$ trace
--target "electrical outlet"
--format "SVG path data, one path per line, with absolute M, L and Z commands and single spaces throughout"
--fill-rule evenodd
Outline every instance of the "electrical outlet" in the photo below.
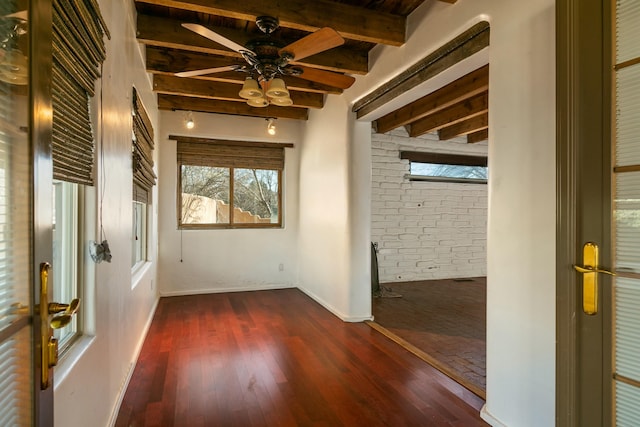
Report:
M 284 265 L 285 264 L 281 263 L 279 265 L 279 270 L 280 272 L 284 271 Z

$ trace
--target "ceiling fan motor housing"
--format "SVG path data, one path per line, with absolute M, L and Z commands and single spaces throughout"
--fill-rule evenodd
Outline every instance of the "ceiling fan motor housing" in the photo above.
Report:
M 267 35 L 269 35 L 279 28 L 279 22 L 278 18 L 273 17 L 269 16 L 258 16 L 256 19 L 256 24 L 261 31 Z
M 259 16 L 256 20 L 257 27 L 266 35 L 251 40 L 247 42 L 246 47 L 250 52 L 242 52 L 243 56 L 253 67 L 259 76 L 268 81 L 274 78 L 279 74 L 282 74 L 282 68 L 286 67 L 288 63 L 293 57 L 290 55 L 280 55 L 279 51 L 287 44 L 276 38 L 271 37 L 272 33 L 279 28 L 279 21 L 277 18 L 268 16 Z

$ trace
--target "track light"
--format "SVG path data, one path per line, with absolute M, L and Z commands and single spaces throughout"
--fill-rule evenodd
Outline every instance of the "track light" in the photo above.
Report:
M 188 129 L 192 129 L 195 127 L 195 123 L 192 116 L 192 112 L 190 110 L 187 114 L 187 116 L 185 122 L 185 127 Z
M 275 119 L 273 118 L 268 118 L 270 119 L 266 119 L 268 123 L 267 126 L 267 131 L 269 135 L 275 135 L 276 133 Z

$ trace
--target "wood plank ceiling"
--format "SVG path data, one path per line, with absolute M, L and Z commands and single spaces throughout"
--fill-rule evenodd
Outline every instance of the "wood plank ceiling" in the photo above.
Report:
M 323 108 L 326 96 L 337 96 L 343 92 L 341 88 L 291 76 L 284 77 L 293 102 L 292 106 L 250 107 L 238 94 L 247 73 L 229 71 L 195 77 L 176 77 L 178 72 L 245 64 L 240 54 L 182 27 L 183 22 L 201 24 L 242 46 L 262 34 L 255 23 L 256 17 L 266 15 L 278 17 L 281 26 L 273 35 L 287 44 L 300 39 L 322 27 L 332 27 L 346 40 L 343 45 L 292 63 L 314 69 L 356 76 L 369 72 L 368 53 L 377 44 L 400 46 L 406 41 L 406 19 L 424 0 L 283 0 L 276 2 L 258 0 L 135 0 L 137 12 L 137 39 L 145 46 L 147 71 L 153 74 L 153 86 L 158 95 L 158 107 L 163 110 L 182 110 L 270 118 L 308 119 L 308 109 Z M 438 129 L 441 139 L 468 133 L 470 142 L 485 139 L 487 116 L 487 78 L 475 73 L 377 120 L 378 132 L 385 132 L 400 126 L 406 126 L 413 137 Z M 458 0 L 438 0 L 452 4 Z

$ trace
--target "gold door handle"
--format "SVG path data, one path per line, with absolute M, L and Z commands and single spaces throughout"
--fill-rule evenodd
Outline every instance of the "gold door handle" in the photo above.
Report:
M 58 315 L 53 317 L 50 323 L 53 329 L 60 329 L 68 325 L 71 321 L 73 315 L 77 313 L 80 303 L 80 299 L 74 299 L 68 304 L 55 303 L 55 302 L 48 304 L 48 308 L 49 314 L 56 314 Z M 61 314 L 57 314 L 58 313 L 63 313 Z
M 48 281 L 51 265 L 45 262 L 40 265 L 40 299 L 37 311 L 40 316 L 41 356 L 41 389 L 47 389 L 50 384 L 49 370 L 58 364 L 58 341 L 53 335 L 52 329 L 59 329 L 68 325 L 71 321 L 73 315 L 77 313 L 80 305 L 80 299 L 75 299 L 68 304 L 57 303 L 48 301 L 49 294 L 48 285 Z M 54 315 L 52 319 L 50 315 Z
M 617 274 L 613 272 L 606 270 L 603 269 L 586 266 L 585 267 L 577 265 L 572 266 L 576 271 L 584 274 L 589 273 L 600 273 L 609 275 L 613 276 L 617 276 Z
M 49 263 L 45 262 L 40 264 L 40 298 L 38 310 L 40 317 L 40 327 L 41 343 L 40 356 L 41 362 L 40 366 L 41 374 L 41 389 L 44 390 L 48 388 L 50 384 L 49 375 L 49 371 L 57 362 L 57 341 L 52 335 L 52 331 L 49 322 L 48 299 L 48 278 L 51 267 Z
M 583 312 L 588 315 L 595 315 L 598 310 L 598 273 L 614 276 L 617 275 L 613 272 L 599 268 L 599 247 L 594 243 L 588 242 L 583 245 L 583 266 L 573 264 L 573 268 L 578 272 L 582 274 Z

